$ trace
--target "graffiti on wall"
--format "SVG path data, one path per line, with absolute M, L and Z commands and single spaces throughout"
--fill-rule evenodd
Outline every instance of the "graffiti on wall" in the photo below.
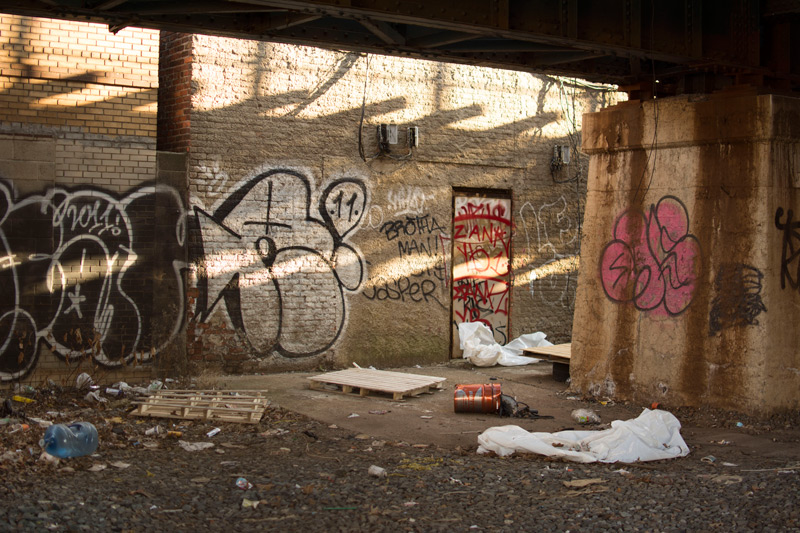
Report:
M 198 266 L 198 287 L 200 291 L 196 311 L 201 320 L 207 320 L 217 308 L 223 308 L 236 331 L 258 356 L 263 356 L 276 352 L 287 357 L 305 357 L 319 354 L 330 348 L 339 337 L 346 323 L 345 291 L 355 291 L 361 286 L 365 273 L 364 262 L 359 251 L 347 242 L 358 228 L 367 206 L 367 191 L 363 181 L 353 178 L 337 178 L 320 191 L 313 191 L 309 178 L 301 172 L 290 169 L 275 169 L 261 173 L 239 185 L 211 213 L 195 206 L 193 222 L 200 231 L 200 257 L 194 259 Z M 319 198 L 312 211 L 313 197 Z
M 712 305 L 709 316 L 709 336 L 714 336 L 724 328 L 752 325 L 758 325 L 757 316 L 767 311 L 760 295 L 762 288 L 763 273 L 756 268 L 748 265 L 726 263 L 721 265 L 714 282 L 714 287 L 716 295 L 712 301 Z
M 578 238 L 578 226 L 570 215 L 566 199 L 562 195 L 556 201 L 543 204 L 538 209 L 526 202 L 520 210 L 520 219 L 526 235 L 527 249 L 535 251 L 538 255 L 530 276 L 529 290 L 532 297 L 538 296 L 543 303 L 552 306 L 571 307 L 575 297 L 576 284 L 571 278 L 571 271 L 576 269 L 577 257 L 575 250 Z
M 466 196 L 455 196 L 455 207 L 452 262 L 453 266 L 452 285 L 453 295 L 453 326 L 457 336 L 457 325 L 463 322 L 481 322 L 491 328 L 498 343 L 507 344 L 510 277 L 510 251 L 512 231 L 510 198 L 482 198 Z
M 389 300 L 416 303 L 435 303 L 445 309 L 440 297 L 442 289 L 447 283 L 447 276 L 443 242 L 444 231 L 432 214 L 427 214 L 408 215 L 404 217 L 384 222 L 378 229 L 387 241 L 397 246 L 397 257 L 402 267 L 388 277 L 382 274 L 376 275 L 362 292 L 365 298 L 378 301 Z
M 783 231 L 781 263 L 781 288 L 785 290 L 787 281 L 791 289 L 796 290 L 800 285 L 800 230 L 800 222 L 793 219 L 793 210 L 789 209 L 786 213 L 786 218 L 784 222 L 780 221 L 784 214 L 783 208 L 778 208 L 775 217 L 775 224 L 778 229 Z
M 69 362 L 90 358 L 98 365 L 112 367 L 150 361 L 179 330 L 183 319 L 182 253 L 185 233 L 185 211 L 180 196 L 171 188 L 157 185 L 141 187 L 121 197 L 93 188 L 52 188 L 44 194 L 14 199 L 9 186 L 0 182 L 0 324 L 0 380 L 13 380 L 24 376 L 35 367 L 41 342 L 47 344 L 55 355 Z M 152 320 L 154 286 L 157 282 L 159 293 L 174 296 L 174 308 Z
M 600 272 L 603 288 L 607 296 L 615 302 L 632 302 L 638 310 L 673 316 L 679 315 L 687 309 L 693 298 L 700 265 L 701 248 L 696 237 L 689 232 L 690 222 L 686 206 L 675 196 L 665 196 L 646 213 L 638 210 L 626 210 L 616 220 L 613 231 L 613 238 L 602 251 L 600 263 Z

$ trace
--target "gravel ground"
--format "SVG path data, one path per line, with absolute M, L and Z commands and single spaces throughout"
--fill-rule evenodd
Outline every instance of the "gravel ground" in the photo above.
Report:
M 18 411 L 58 422 L 89 420 L 99 428 L 101 446 L 94 456 L 62 460 L 55 464 L 42 459 L 38 442 L 44 430 L 28 419 L 10 417 L 0 429 L 3 477 L 0 531 L 261 531 L 280 528 L 289 531 L 609 531 L 800 531 L 800 465 L 791 454 L 753 453 L 729 441 L 708 442 L 704 429 L 727 417 L 725 413 L 684 410 L 675 413 L 683 423 L 683 435 L 693 452 L 686 458 L 640 464 L 576 464 L 530 455 L 503 457 L 476 454 L 477 444 L 469 449 L 450 449 L 381 440 L 316 421 L 277 407 L 269 408 L 259 425 L 219 423 L 220 434 L 208 439 L 209 423 L 133 417 L 128 399 L 99 405 L 81 399 L 85 392 L 40 390 L 26 395 L 37 400 L 34 404 L 13 404 Z M 739 417 L 751 435 L 773 434 L 784 450 L 798 447 L 798 416 L 760 421 Z M 158 424 L 167 430 L 181 430 L 182 437 L 146 436 L 144 432 Z M 213 442 L 214 448 L 189 452 L 179 442 Z M 385 478 L 368 474 L 372 465 L 385 469 Z M 247 479 L 244 489 L 237 486 L 238 477 Z

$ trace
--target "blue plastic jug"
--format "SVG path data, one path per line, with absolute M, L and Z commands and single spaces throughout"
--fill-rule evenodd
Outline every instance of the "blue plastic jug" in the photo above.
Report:
M 61 458 L 79 457 L 92 454 L 98 448 L 98 433 L 94 425 L 88 422 L 77 422 L 68 425 L 60 424 L 55 424 L 48 427 L 40 444 L 48 454 Z

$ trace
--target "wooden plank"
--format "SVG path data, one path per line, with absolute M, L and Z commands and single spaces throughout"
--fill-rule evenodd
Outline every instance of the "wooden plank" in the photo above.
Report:
M 531 348 L 526 348 L 523 350 L 524 354 L 528 356 L 542 358 L 551 361 L 569 364 L 571 356 L 571 342 L 557 345 Z

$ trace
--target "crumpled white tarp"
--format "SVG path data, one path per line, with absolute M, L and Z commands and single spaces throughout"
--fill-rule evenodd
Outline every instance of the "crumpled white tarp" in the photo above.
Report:
M 516 452 L 526 452 L 563 458 L 570 461 L 586 463 L 595 462 L 613 463 L 618 462 L 628 463 L 659 460 L 687 456 L 690 450 L 680 434 L 680 423 L 675 416 L 666 411 L 644 409 L 639 417 L 628 421 L 617 420 L 612 422 L 609 429 L 597 431 L 563 431 L 555 433 L 531 433 L 518 426 L 512 425 L 489 428 L 478 437 L 478 453 L 495 452 L 502 457 Z
M 497 365 L 508 366 L 518 366 L 538 362 L 539 359 L 522 355 L 522 349 L 527 348 L 554 345 L 545 339 L 546 335 L 540 332 L 522 335 L 504 346 L 502 346 L 496 342 L 489 327 L 479 322 L 465 322 L 458 325 L 460 347 L 463 351 L 463 358 L 468 359 L 474 366 L 485 367 Z

